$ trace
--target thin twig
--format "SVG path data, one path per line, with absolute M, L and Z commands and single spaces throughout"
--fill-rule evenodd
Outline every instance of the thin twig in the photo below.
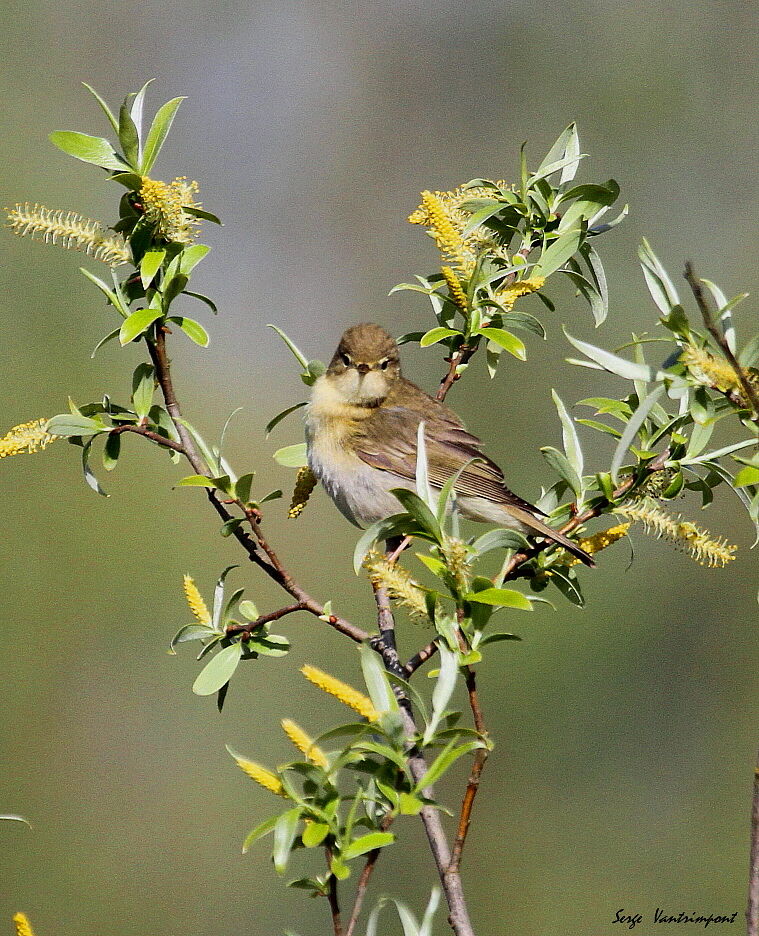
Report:
M 298 602 L 260 616 L 256 620 L 243 624 L 231 624 L 225 628 L 227 635 L 231 635 L 243 633 L 248 633 L 263 624 L 272 622 L 292 613 L 298 612 L 306 609 L 302 602 Z
M 343 936 L 344 932 L 342 925 L 338 897 L 338 882 L 336 876 L 330 872 L 328 891 L 327 895 L 330 907 L 334 936 Z M 325 853 L 328 868 L 330 868 L 333 854 L 331 846 L 325 846 Z
M 368 886 L 369 880 L 382 850 L 380 847 L 369 852 L 358 880 L 354 903 L 344 936 L 352 936 L 358 921 Z M 387 814 L 380 825 L 380 831 L 386 831 L 392 823 L 394 816 Z
M 110 430 L 108 434 L 112 436 L 116 436 L 128 432 L 140 435 L 152 441 L 161 446 L 168 448 L 181 454 L 185 454 L 185 450 L 182 444 L 178 443 L 173 440 L 138 425 L 127 424 L 118 426 Z
M 714 340 L 725 356 L 739 381 L 745 397 L 753 411 L 752 420 L 759 423 L 759 394 L 749 380 L 741 367 L 721 330 L 715 325 L 701 281 L 696 275 L 692 264 L 688 261 L 685 266 L 684 276 L 690 287 L 702 316 L 705 326 Z
M 601 515 L 612 502 L 616 502 L 631 490 L 637 482 L 633 474 L 614 490 L 611 500 L 603 501 L 599 504 L 575 515 L 558 531 L 566 535 L 590 520 Z M 545 540 L 530 549 L 515 553 L 503 569 L 500 577 L 502 581 L 520 577 L 519 569 L 522 565 L 553 544 L 551 540 Z M 670 454 L 669 449 L 665 450 L 649 462 L 646 466 L 647 473 L 653 474 L 664 469 Z
M 459 349 L 451 354 L 450 358 L 446 359 L 449 363 L 449 367 L 448 371 L 441 381 L 440 385 L 435 397 L 439 402 L 443 402 L 453 383 L 457 381 L 461 375 L 458 371 L 459 367 L 467 364 L 476 351 L 478 346 L 473 347 L 463 344 Z
M 302 605 L 302 609 L 318 617 L 324 617 L 324 606 L 305 591 L 285 569 L 278 557 L 261 532 L 260 523 L 260 514 L 237 501 L 250 523 L 254 538 L 239 526 L 232 533 L 253 562 L 290 594 Z M 164 330 L 158 328 L 154 341 L 148 340 L 147 345 L 166 407 L 182 443 L 182 451 L 197 474 L 208 476 L 209 469 L 199 451 L 191 434 L 184 424 L 172 380 L 169 360 L 167 355 Z M 329 625 L 358 643 L 368 639 L 368 633 L 340 616 L 330 615 L 325 618 Z M 217 496 L 217 491 L 208 488 L 207 495 L 210 503 L 223 521 L 228 522 L 234 518 Z
M 748 899 L 746 914 L 747 924 L 747 936 L 759 936 L 759 756 L 755 770 L 753 789 L 751 825 L 751 842 Z
M 405 667 L 407 680 L 420 667 L 437 652 L 438 648 L 437 640 L 433 640 L 410 658 Z
M 473 805 L 479 788 L 482 772 L 489 753 L 487 748 L 479 748 L 475 754 L 460 812 L 456 836 L 454 842 L 451 862 L 449 868 L 451 872 L 458 871 L 471 820 Z M 487 734 L 484 718 L 478 696 L 475 670 L 469 665 L 466 669 L 466 683 L 474 724 L 477 731 L 483 735 Z

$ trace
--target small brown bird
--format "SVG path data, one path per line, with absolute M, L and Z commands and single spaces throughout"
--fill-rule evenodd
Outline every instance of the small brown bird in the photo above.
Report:
M 399 487 L 415 489 L 418 425 L 424 421 L 429 483 L 438 492 L 450 477 L 464 467 L 455 484 L 458 508 L 464 517 L 546 537 L 559 544 L 589 566 L 594 562 L 578 545 L 540 519 L 545 514 L 507 489 L 501 469 L 482 453 L 480 439 L 467 432 L 457 414 L 402 376 L 397 343 L 383 328 L 374 324 L 362 324 L 346 329 L 326 372 L 315 382 L 305 421 L 309 465 L 340 511 L 354 524 L 370 524 L 400 511 L 400 505 L 390 490 Z

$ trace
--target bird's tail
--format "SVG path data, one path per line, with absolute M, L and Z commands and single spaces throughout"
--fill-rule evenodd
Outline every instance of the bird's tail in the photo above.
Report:
M 595 563 L 591 556 L 565 535 L 550 527 L 533 514 L 519 507 L 510 507 L 509 513 L 535 532 L 559 544 L 574 556 L 589 567 L 594 567 Z

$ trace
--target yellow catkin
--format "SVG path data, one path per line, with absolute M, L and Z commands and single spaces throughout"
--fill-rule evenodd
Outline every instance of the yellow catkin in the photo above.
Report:
M 468 307 L 467 298 L 465 293 L 457 276 L 451 267 L 447 266 L 442 266 L 441 272 L 448 287 L 451 298 L 462 312 L 466 314 Z
M 578 546 L 588 554 L 592 555 L 608 547 L 626 535 L 631 525 L 631 522 L 626 522 L 596 533 L 586 538 L 578 540 Z M 568 564 L 571 566 L 581 563 L 579 559 L 572 557 Z
M 496 297 L 501 304 L 510 311 L 513 307 L 517 299 L 525 295 L 538 291 L 544 284 L 545 278 L 538 276 L 530 279 L 524 279 L 520 281 L 512 283 L 497 292 Z
M 313 666 L 306 664 L 301 669 L 302 674 L 319 688 L 333 696 L 371 722 L 378 721 L 379 715 L 370 699 L 359 691 Z
M 362 564 L 369 574 L 370 580 L 375 587 L 385 588 L 390 596 L 400 602 L 413 615 L 428 618 L 428 612 L 424 592 L 414 580 L 409 572 L 394 562 L 390 562 L 385 555 L 374 551 L 370 551 Z
M 22 912 L 17 912 L 13 918 L 16 930 L 16 936 L 34 936 L 34 932 L 30 923 L 26 915 Z
M 198 182 L 188 182 L 185 177 L 178 177 L 170 183 L 143 177 L 139 194 L 145 219 L 154 226 L 158 234 L 170 242 L 187 244 L 192 243 L 198 232 L 199 220 L 193 216 L 184 211 L 184 207 L 200 207 L 193 197 L 199 191 Z
M 303 466 L 298 471 L 292 497 L 290 506 L 288 510 L 288 518 L 293 519 L 298 517 L 303 511 L 317 483 L 317 479 L 308 466 Z
M 680 355 L 680 360 L 687 368 L 691 376 L 703 385 L 711 387 L 729 395 L 743 407 L 748 408 L 752 406 L 742 382 L 734 369 L 728 361 L 715 355 L 704 349 L 689 344 Z M 755 368 L 740 368 L 743 379 L 755 392 L 759 395 L 759 371 Z
M 283 719 L 281 723 L 283 729 L 288 738 L 293 744 L 297 748 L 316 766 L 326 769 L 328 766 L 328 760 L 324 753 L 318 746 L 314 745 L 310 737 L 292 719 Z
M 247 759 L 235 756 L 235 761 L 240 768 L 244 772 L 254 781 L 264 788 L 277 795 L 283 795 L 283 785 L 281 781 L 273 772 L 254 762 Z
M 443 544 L 442 551 L 446 565 L 460 590 L 467 590 L 471 579 L 469 562 L 471 557 L 470 551 L 465 543 L 461 540 L 451 536 L 446 536 Z
M 191 576 L 185 574 L 183 581 L 184 593 L 191 612 L 198 622 L 202 624 L 210 624 L 212 619 L 205 603 Z
M 647 530 L 653 531 L 658 538 L 665 538 L 686 550 L 698 563 L 712 567 L 723 567 L 735 559 L 736 545 L 728 545 L 726 538 L 715 538 L 709 532 L 688 521 L 668 515 L 652 502 L 644 500 L 639 502 L 615 508 L 615 512 L 619 513 L 631 520 L 642 522 Z
M 48 209 L 42 205 L 25 203 L 14 206 L 7 214 L 9 226 L 12 232 L 20 236 L 25 236 L 69 249 L 82 251 L 93 258 L 113 266 L 131 262 L 132 256 L 128 245 L 120 234 L 106 232 L 99 222 L 84 217 L 72 211 Z
M 44 450 L 51 442 L 60 437 L 46 432 L 47 419 L 37 419 L 14 427 L 0 440 L 0 458 L 25 453 L 34 453 L 40 450 Z
M 426 211 L 429 225 L 437 245 L 442 254 L 450 257 L 462 270 L 466 270 L 470 267 L 469 258 L 465 255 L 464 244 L 460 232 L 452 221 L 450 215 L 441 199 L 435 194 L 427 190 L 421 193 L 423 207 Z

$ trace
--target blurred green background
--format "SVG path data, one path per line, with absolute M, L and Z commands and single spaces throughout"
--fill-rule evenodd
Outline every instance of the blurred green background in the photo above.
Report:
M 474 1 L 447 7 L 431 0 L 335 2 L 121 2 L 31 0 L 3 5 L 2 204 L 31 200 L 114 221 L 114 194 L 96 169 L 67 158 L 45 140 L 53 128 L 105 133 L 105 119 L 78 82 L 88 81 L 113 103 L 154 76 L 149 105 L 187 94 L 155 176 L 198 178 L 203 204 L 226 222 L 203 233 L 215 250 L 193 282 L 221 307 L 207 352 L 178 337 L 173 352 L 179 395 L 189 418 L 213 438 L 231 409 L 245 406 L 232 425 L 229 454 L 239 471 L 257 469 L 261 491 L 292 484 L 293 473 L 272 463 L 271 451 L 301 438 L 296 416 L 265 440 L 262 428 L 275 412 L 305 395 L 288 352 L 264 323 L 277 322 L 312 356 L 327 358 L 345 325 L 373 318 L 399 333 L 430 322 L 424 296 L 386 294 L 395 283 L 435 269 L 437 252 L 422 232 L 404 221 L 422 188 L 446 189 L 475 176 L 515 178 L 520 141 L 529 139 L 533 167 L 568 121 L 577 119 L 586 160 L 579 181 L 618 178 L 632 215 L 600 244 L 612 286 L 612 316 L 594 338 L 588 310 L 567 291 L 549 290 L 558 303 L 545 345 L 532 338 L 528 363 L 511 363 L 487 384 L 477 363 L 449 397 L 525 497 L 536 498 L 545 471 L 538 447 L 560 439 L 549 388 L 571 401 L 620 384 L 568 365 L 560 324 L 609 348 L 654 325 L 655 315 L 634 256 L 644 234 L 677 278 L 687 257 L 728 292 L 756 291 L 757 7 L 743 2 Z M 223 714 L 189 691 L 197 669 L 190 652 L 167 656 L 167 640 L 188 617 L 181 593 L 181 573 L 190 572 L 207 596 L 220 569 L 240 558 L 197 491 L 170 489 L 179 474 L 164 455 L 128 437 L 106 501 L 85 488 L 75 450 L 60 442 L 44 454 L 3 460 L 2 654 L 0 812 L 22 812 L 35 827 L 0 826 L 0 928 L 23 908 L 41 936 L 279 933 L 288 925 L 303 936 L 328 933 L 327 908 L 279 885 L 262 844 L 243 858 L 239 843 L 273 802 L 234 767 L 224 743 L 269 764 L 290 756 L 277 720 L 292 715 L 317 734 L 344 714 L 296 672 L 304 661 L 356 681 L 355 648 L 308 617 L 288 618 L 292 656 L 241 668 Z M 669 546 L 637 534 L 633 566 L 625 545 L 610 552 L 596 573 L 582 572 L 590 607 L 502 618 L 524 641 L 495 647 L 480 684 L 496 748 L 488 764 L 463 869 L 478 934 L 614 934 L 614 910 L 731 913 L 744 907 L 750 791 L 757 727 L 756 565 L 748 522 L 728 497 L 720 497 L 705 523 L 741 545 L 739 559 L 726 570 L 703 570 Z M 115 323 L 77 269 L 83 258 L 4 235 L 0 271 L 2 427 L 62 411 L 68 392 L 81 403 L 107 392 L 125 398 L 138 349 L 109 346 L 91 362 L 91 346 Z M 306 586 L 351 618 L 368 621 L 372 599 L 349 569 L 355 534 L 321 493 L 298 522 L 285 521 L 282 501 L 267 511 L 266 529 Z M 407 820 L 402 841 L 379 864 L 371 897 L 388 891 L 421 909 L 434 879 L 420 827 Z M 405 370 L 429 390 L 442 372 L 438 352 L 405 349 Z M 232 579 L 267 609 L 278 606 L 277 591 L 244 564 Z M 755 302 L 749 299 L 739 317 L 742 337 L 757 332 Z M 441 793 L 454 806 L 464 779 L 464 765 Z M 609 449 L 587 438 L 595 467 L 607 467 Z M 417 628 L 404 640 L 407 648 L 429 637 Z

